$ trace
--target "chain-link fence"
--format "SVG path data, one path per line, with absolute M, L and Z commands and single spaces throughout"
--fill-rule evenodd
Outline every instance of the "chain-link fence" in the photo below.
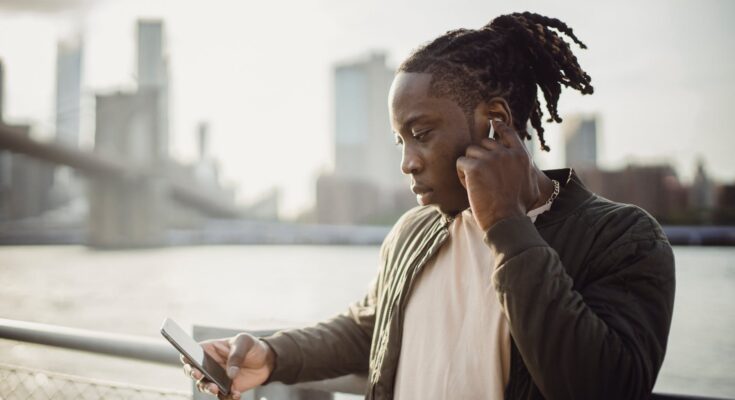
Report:
M 0 364 L 0 400 L 24 400 L 31 399 L 35 400 L 58 399 L 62 400 L 71 399 L 94 400 L 102 399 L 123 400 L 189 400 L 193 397 L 188 393 L 169 390 L 162 390 L 153 388 L 94 380 L 80 377 L 4 364 Z

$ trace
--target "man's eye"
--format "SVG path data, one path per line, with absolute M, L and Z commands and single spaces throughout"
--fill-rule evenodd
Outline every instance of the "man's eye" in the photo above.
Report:
M 401 146 L 403 145 L 403 141 L 401 137 L 397 135 L 395 135 L 394 145 L 395 144 L 397 146 Z
M 426 140 L 427 139 L 427 135 L 432 131 L 430 130 L 424 130 L 426 131 L 421 131 L 414 134 L 413 137 L 417 140 L 421 142 Z

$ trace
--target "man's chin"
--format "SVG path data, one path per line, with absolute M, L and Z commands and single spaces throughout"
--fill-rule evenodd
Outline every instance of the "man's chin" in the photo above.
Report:
M 463 207 L 455 205 L 446 205 L 439 203 L 436 204 L 431 204 L 431 206 L 438 210 L 441 213 L 450 217 L 455 217 L 469 207 Z
M 448 216 L 453 217 L 459 214 L 468 208 L 469 208 L 469 200 L 465 197 L 461 196 L 463 193 L 450 196 L 447 200 L 446 191 L 432 191 L 425 194 L 416 196 L 417 204 L 424 206 L 429 206 L 434 208 L 441 213 Z

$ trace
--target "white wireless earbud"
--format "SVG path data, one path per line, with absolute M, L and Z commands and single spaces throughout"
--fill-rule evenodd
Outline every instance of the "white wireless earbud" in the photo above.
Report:
M 502 121 L 500 118 L 496 117 L 492 118 L 489 118 L 488 123 L 489 121 L 489 128 L 487 137 L 492 140 L 495 140 L 494 135 L 495 137 L 495 132 L 493 126 L 492 121 Z

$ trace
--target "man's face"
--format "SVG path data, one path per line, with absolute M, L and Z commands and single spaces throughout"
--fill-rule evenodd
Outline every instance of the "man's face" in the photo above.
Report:
M 447 98 L 429 97 L 431 73 L 409 73 L 401 72 L 394 78 L 389 97 L 390 116 L 393 131 L 397 142 L 402 143 L 402 159 L 401 168 L 403 173 L 411 176 L 411 188 L 417 195 L 417 202 L 422 205 L 435 205 L 444 213 L 453 215 L 469 207 L 466 191 L 460 182 L 456 168 L 456 160 L 465 153 L 467 146 L 480 139 L 473 140 L 473 135 L 464 112 L 456 102 Z

